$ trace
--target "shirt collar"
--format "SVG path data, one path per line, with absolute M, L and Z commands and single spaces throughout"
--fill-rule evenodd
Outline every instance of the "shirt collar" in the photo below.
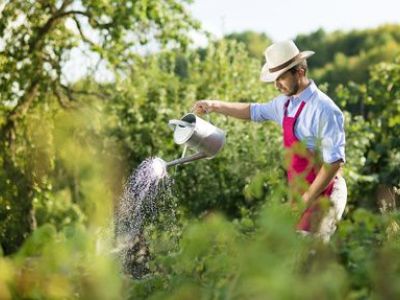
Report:
M 316 90 L 317 88 L 313 80 L 310 80 L 310 84 L 297 96 L 292 96 L 291 99 L 297 102 L 298 101 L 302 101 L 306 102 L 310 99 L 312 95 Z

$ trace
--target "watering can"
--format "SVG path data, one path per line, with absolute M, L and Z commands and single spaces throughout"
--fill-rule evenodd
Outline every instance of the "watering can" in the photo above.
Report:
M 167 167 L 186 163 L 205 158 L 210 159 L 214 157 L 222 148 L 225 142 L 225 132 L 203 119 L 190 112 L 184 116 L 179 120 L 170 120 L 168 125 L 174 130 L 174 142 L 179 145 L 183 145 L 196 150 L 198 152 L 190 156 L 180 158 L 166 163 Z

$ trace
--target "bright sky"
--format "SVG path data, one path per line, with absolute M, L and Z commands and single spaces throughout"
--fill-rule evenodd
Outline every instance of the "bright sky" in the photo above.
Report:
M 225 34 L 247 30 L 251 30 L 259 32 L 264 32 L 275 41 L 286 39 L 293 39 L 297 34 L 313 32 L 322 26 L 328 32 L 339 29 L 345 30 L 371 28 L 386 23 L 400 23 L 400 0 L 333 0 L 329 1 L 319 0 L 279 0 L 275 1 L 267 0 L 195 0 L 188 8 L 196 18 L 202 22 L 204 28 L 219 37 Z

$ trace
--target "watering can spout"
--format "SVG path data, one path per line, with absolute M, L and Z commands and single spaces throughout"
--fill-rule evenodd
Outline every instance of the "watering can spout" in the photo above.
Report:
M 207 155 L 203 153 L 197 153 L 195 154 L 187 157 L 183 157 L 166 163 L 166 167 L 171 167 L 179 164 L 183 164 L 191 162 L 197 160 L 202 159 L 207 157 Z

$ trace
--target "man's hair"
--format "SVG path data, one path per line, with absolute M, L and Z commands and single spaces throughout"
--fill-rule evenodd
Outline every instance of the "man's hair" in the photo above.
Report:
M 289 70 L 292 74 L 296 73 L 299 69 L 303 69 L 304 71 L 304 75 L 308 74 L 307 73 L 308 67 L 306 59 L 302 60 L 301 62 L 290 69 Z

